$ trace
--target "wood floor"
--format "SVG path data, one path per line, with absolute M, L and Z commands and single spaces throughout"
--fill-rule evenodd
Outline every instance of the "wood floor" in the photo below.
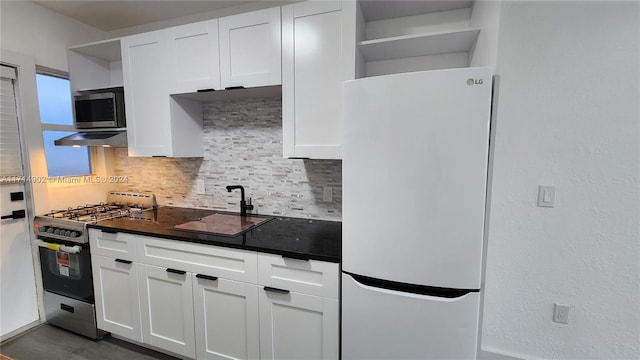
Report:
M 101 341 L 95 341 L 49 325 L 43 325 L 7 342 L 0 347 L 0 353 L 16 360 L 134 360 L 177 360 L 176 358 L 137 346 L 108 336 Z

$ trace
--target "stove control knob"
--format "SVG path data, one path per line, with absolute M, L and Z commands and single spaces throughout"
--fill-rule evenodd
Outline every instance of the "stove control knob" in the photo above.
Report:
M 41 227 L 39 228 L 39 232 L 47 232 L 48 228 L 46 225 L 45 227 Z
M 64 232 L 64 236 L 69 237 L 70 237 L 70 236 L 72 232 L 71 230 L 65 230 Z
M 52 233 L 54 232 L 54 228 L 52 227 L 47 227 L 46 230 L 47 228 L 46 232 L 48 233 Z
M 66 235 L 72 238 L 76 238 L 79 234 L 77 232 L 73 231 L 68 235 Z
M 59 228 L 54 228 L 53 234 L 56 235 L 61 235 L 61 229 Z

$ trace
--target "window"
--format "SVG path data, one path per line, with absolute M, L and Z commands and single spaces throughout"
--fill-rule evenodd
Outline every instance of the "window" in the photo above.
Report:
M 44 143 L 44 149 L 49 177 L 84 175 L 91 174 L 91 168 L 89 148 L 81 147 L 55 146 L 53 142 L 76 131 L 73 126 L 73 119 L 72 100 L 69 80 L 67 75 L 63 73 L 38 67 L 36 76 L 41 125 Z

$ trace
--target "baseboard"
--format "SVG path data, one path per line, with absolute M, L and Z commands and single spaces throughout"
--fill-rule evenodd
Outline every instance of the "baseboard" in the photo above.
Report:
M 28 324 L 8 333 L 1 336 L 0 337 L 0 346 L 1 346 L 26 332 L 34 329 L 44 324 L 44 322 L 40 320 L 37 320 L 33 322 Z
M 493 349 L 489 349 L 485 348 L 480 350 L 478 356 L 478 360 L 523 360 L 523 359 L 512 354 L 508 354 L 499 350 Z
M 179 354 L 174 353 L 157 347 L 149 344 L 143 343 L 114 334 L 111 334 L 109 337 L 105 338 L 105 341 L 113 343 L 121 347 L 127 348 L 138 353 L 146 355 L 154 358 L 159 360 L 170 359 L 172 360 L 176 358 L 186 360 L 192 360 L 192 359 Z

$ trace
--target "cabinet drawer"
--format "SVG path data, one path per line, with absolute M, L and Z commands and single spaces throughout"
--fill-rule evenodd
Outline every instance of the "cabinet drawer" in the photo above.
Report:
M 314 260 L 302 260 L 287 258 L 279 255 L 265 254 L 258 254 L 258 262 L 259 284 L 263 285 L 311 295 L 334 299 L 338 299 L 338 288 L 339 268 L 338 264 Z
M 135 260 L 135 249 L 136 237 L 135 235 L 121 232 L 109 232 L 98 229 L 89 229 L 89 237 L 91 253 L 95 255 L 101 255 L 131 261 Z
M 257 252 L 224 248 L 215 246 L 191 243 L 180 241 L 138 236 L 137 262 L 186 271 L 218 277 L 225 279 L 255 283 L 257 282 Z

